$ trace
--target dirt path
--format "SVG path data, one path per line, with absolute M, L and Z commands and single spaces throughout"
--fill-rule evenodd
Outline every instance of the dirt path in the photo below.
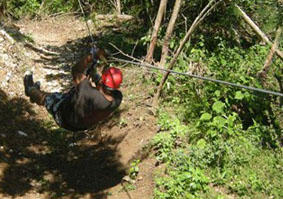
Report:
M 15 198 L 19 199 L 54 198 L 78 199 L 97 198 L 121 199 L 125 198 L 150 199 L 152 195 L 153 181 L 154 159 L 148 157 L 139 164 L 139 174 L 135 181 L 129 184 L 126 176 L 130 163 L 140 156 L 142 149 L 156 132 L 156 125 L 155 118 L 149 113 L 147 97 L 150 89 L 139 81 L 140 70 L 133 68 L 123 68 L 124 78 L 122 89 L 124 96 L 123 102 L 119 110 L 114 114 L 112 118 L 90 131 L 73 134 L 58 128 L 44 108 L 31 104 L 23 93 L 22 77 L 25 69 L 32 69 L 35 79 L 40 81 L 42 89 L 48 91 L 62 91 L 70 89 L 70 67 L 88 50 L 89 38 L 84 22 L 69 16 L 58 18 L 48 19 L 40 21 L 23 21 L 17 22 L 16 26 L 8 25 L 1 27 L 10 34 L 15 33 L 17 40 L 14 45 L 0 34 L 0 78 L 3 79 L 0 89 L 0 183 L 0 199 L 6 199 Z M 21 39 L 28 36 L 34 40 L 34 45 L 56 52 L 59 56 L 38 52 L 22 44 Z

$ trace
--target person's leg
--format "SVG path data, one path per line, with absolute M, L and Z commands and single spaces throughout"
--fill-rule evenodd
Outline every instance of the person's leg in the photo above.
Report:
M 41 106 L 44 106 L 45 104 L 45 98 L 49 95 L 51 94 L 43 91 L 41 91 L 37 89 L 32 89 L 30 93 L 30 101 L 33 103 L 35 103 Z
M 25 73 L 24 79 L 24 83 L 25 91 L 26 96 L 30 97 L 30 101 L 33 103 L 35 103 L 42 106 L 44 105 L 45 97 L 51 94 L 43 91 L 40 91 L 40 84 L 39 82 L 35 82 L 34 84 L 32 72 L 28 71 Z
M 29 97 L 31 102 L 41 106 L 45 106 L 46 110 L 51 114 L 58 125 L 61 126 L 62 124 L 61 116 L 60 111 L 58 114 L 58 109 L 60 105 L 64 100 L 67 96 L 62 93 L 57 93 L 59 92 L 52 93 L 48 93 L 40 90 L 40 84 L 41 83 L 37 82 L 34 83 L 32 73 L 28 71 L 28 72 L 25 73 L 24 79 L 25 95 Z

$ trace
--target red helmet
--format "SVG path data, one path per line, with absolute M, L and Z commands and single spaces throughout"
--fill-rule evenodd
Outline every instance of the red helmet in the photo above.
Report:
M 118 89 L 123 80 L 122 74 L 121 70 L 115 67 L 110 67 L 105 71 L 103 72 L 102 76 L 102 80 L 103 84 L 110 88 L 114 89 Z

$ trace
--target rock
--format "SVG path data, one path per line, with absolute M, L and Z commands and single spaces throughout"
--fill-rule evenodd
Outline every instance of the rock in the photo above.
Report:
M 17 131 L 18 134 L 22 136 L 26 136 L 27 138 L 28 135 L 22 131 Z
M 10 70 L 7 74 L 5 80 L 6 78 L 6 82 L 10 82 L 9 81 L 12 76 L 12 74 Z
M 132 179 L 127 175 L 128 176 L 124 176 L 122 180 L 129 183 L 134 184 L 135 182 L 136 181 Z

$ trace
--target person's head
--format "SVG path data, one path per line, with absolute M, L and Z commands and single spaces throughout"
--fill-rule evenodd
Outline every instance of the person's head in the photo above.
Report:
M 105 89 L 110 90 L 108 91 L 119 89 L 121 82 L 122 84 L 123 78 L 121 70 L 115 67 L 110 67 L 103 71 L 102 78 L 102 82 Z

